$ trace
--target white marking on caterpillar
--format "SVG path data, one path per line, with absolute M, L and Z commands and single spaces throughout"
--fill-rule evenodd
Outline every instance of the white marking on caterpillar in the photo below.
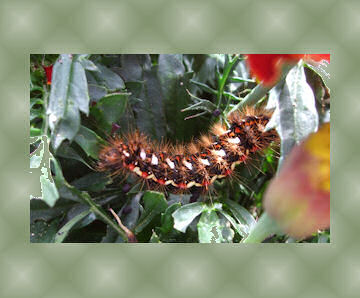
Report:
M 131 156 L 130 155 L 127 151 L 123 151 L 123 154 L 127 157 Z
M 173 180 L 170 180 L 171 184 L 175 187 L 178 187 L 178 183 L 177 185 Z
M 151 163 L 153 165 L 158 165 L 158 157 L 157 159 L 156 155 L 153 154 L 152 156 Z
M 232 144 L 239 144 L 241 142 L 239 137 L 235 137 L 237 138 L 228 138 L 227 141 Z
M 133 170 L 133 173 L 134 171 L 137 175 L 142 176 L 142 173 L 139 167 L 135 167 Z
M 200 159 L 200 160 L 204 165 L 209 166 L 210 166 L 210 164 L 208 160 L 209 159 Z
M 140 156 L 142 160 L 145 160 L 146 158 L 146 154 L 144 150 L 142 149 L 141 148 Z
M 190 170 L 194 169 L 193 168 L 191 163 L 186 161 L 187 160 L 183 160 L 183 164 Z
M 153 178 L 157 178 L 153 175 L 155 174 L 152 174 L 148 176 L 147 175 L 146 179 L 153 179 L 155 181 Z
M 210 185 L 211 184 L 219 177 L 216 175 L 212 177 L 210 181 Z
M 217 151 L 215 150 L 213 150 L 214 153 L 219 156 L 222 157 L 226 156 L 226 152 L 222 149 Z
M 167 157 L 166 161 L 170 168 L 173 169 L 175 168 L 175 164 L 168 158 Z
M 236 161 L 232 163 L 231 166 L 231 170 L 234 170 L 236 166 L 237 165 L 241 163 L 241 161 Z
M 189 182 L 186 186 L 188 188 L 190 188 L 196 184 L 196 182 L 194 181 Z

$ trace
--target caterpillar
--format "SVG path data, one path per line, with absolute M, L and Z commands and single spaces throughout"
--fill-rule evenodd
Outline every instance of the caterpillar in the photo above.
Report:
M 261 151 L 279 138 L 274 128 L 265 132 L 265 128 L 271 117 L 272 112 L 261 109 L 247 108 L 241 111 L 233 112 L 228 118 L 229 128 L 219 123 L 215 123 L 211 128 L 210 133 L 202 136 L 199 140 L 190 143 L 173 146 L 152 141 L 145 135 L 137 131 L 125 135 L 110 138 L 107 145 L 102 148 L 99 153 L 98 170 L 109 172 L 115 175 L 133 173 L 149 185 L 149 189 L 163 188 L 171 192 L 198 191 L 206 191 L 218 179 L 222 179 L 232 175 L 236 165 L 246 162 L 255 152 Z

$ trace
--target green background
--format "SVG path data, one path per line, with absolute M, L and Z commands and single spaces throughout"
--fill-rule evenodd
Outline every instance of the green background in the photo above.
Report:
M 0 276 L 0 297 L 219 297 L 356 297 L 360 291 L 359 198 L 359 164 L 358 143 L 360 78 L 358 59 L 360 48 L 360 1 L 241 1 L 237 0 L 209 1 L 82 1 L 78 0 L 45 1 L 10 1 L 0 1 L 0 92 L 1 96 L 0 157 Z M 332 91 L 331 161 L 332 181 L 331 212 L 331 244 L 260 244 L 256 245 L 144 244 L 118 245 L 92 244 L 29 244 L 29 195 L 39 192 L 39 173 L 30 173 L 28 140 L 29 126 L 29 53 L 50 53 L 68 52 L 109 53 L 202 53 L 294 52 L 331 53 L 331 64 L 328 70 L 331 74 L 330 87 Z

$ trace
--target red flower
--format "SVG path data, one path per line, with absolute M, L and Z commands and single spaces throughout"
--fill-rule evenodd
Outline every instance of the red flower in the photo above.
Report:
M 282 66 L 285 64 L 296 64 L 300 59 L 304 59 L 308 61 L 313 60 L 311 61 L 319 62 L 323 60 L 330 62 L 330 54 L 247 54 L 247 60 L 252 76 L 254 76 L 266 86 L 271 86 L 275 84 L 280 77 L 281 73 Z
M 46 75 L 47 81 L 47 85 L 51 85 L 52 79 L 52 75 L 53 65 L 47 66 L 45 66 L 43 65 L 44 70 Z
M 321 62 L 323 60 L 328 61 L 326 62 L 330 63 L 330 54 L 305 54 L 304 57 L 305 60 L 311 60 L 317 62 Z
M 303 142 L 294 148 L 286 159 L 282 168 L 279 174 L 270 184 L 264 196 L 264 206 L 267 212 L 278 224 L 286 233 L 295 238 L 302 239 L 309 236 L 319 229 L 327 229 L 330 225 L 330 125 L 327 123 L 321 127 L 317 133 L 312 134 Z

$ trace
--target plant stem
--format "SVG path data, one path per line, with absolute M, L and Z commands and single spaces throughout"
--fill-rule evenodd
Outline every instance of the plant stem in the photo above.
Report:
M 283 234 L 283 233 L 277 224 L 274 219 L 272 219 L 265 211 L 256 224 L 250 231 L 249 235 L 244 239 L 243 238 L 242 243 L 260 243 L 268 237 L 273 234 Z
M 132 231 L 130 230 L 122 223 L 120 218 L 119 217 L 112 208 L 109 208 L 109 210 L 112 214 L 116 220 L 119 226 L 126 234 L 128 238 L 129 242 L 137 242 L 136 238 Z
M 269 91 L 279 82 L 285 79 L 290 70 L 294 67 L 294 64 L 287 64 L 282 67 L 281 75 L 278 81 L 275 83 L 269 86 L 264 86 L 261 84 L 257 85 L 251 92 L 244 97 L 244 100 L 234 106 L 228 113 L 228 115 L 235 111 L 244 107 L 244 106 L 256 104 L 260 99 L 264 97 L 267 93 Z
M 128 242 L 128 238 L 125 232 L 102 210 L 102 208 L 92 201 L 92 200 L 88 195 L 84 195 L 82 196 L 86 202 L 90 207 L 90 210 L 100 217 L 101 219 L 109 225 L 122 237 L 125 242 Z
M 221 102 L 222 96 L 224 89 L 226 83 L 230 74 L 234 67 L 237 63 L 239 59 L 239 55 L 236 55 L 232 60 L 231 59 L 227 65 L 225 65 L 225 66 L 223 75 L 219 79 L 219 83 L 217 95 L 217 108 L 219 109 Z
M 48 128 L 49 127 L 48 122 L 49 121 L 47 111 L 48 105 L 48 101 L 49 93 L 47 89 L 47 85 L 43 85 L 43 101 L 45 113 L 45 118 L 44 116 L 45 123 L 43 133 L 46 137 L 47 136 Z
M 237 110 L 247 105 L 253 105 L 266 95 L 266 93 L 274 86 L 268 87 L 264 87 L 263 85 L 259 84 L 248 94 L 245 96 L 244 100 L 239 103 L 232 108 L 228 113 L 228 115 Z

